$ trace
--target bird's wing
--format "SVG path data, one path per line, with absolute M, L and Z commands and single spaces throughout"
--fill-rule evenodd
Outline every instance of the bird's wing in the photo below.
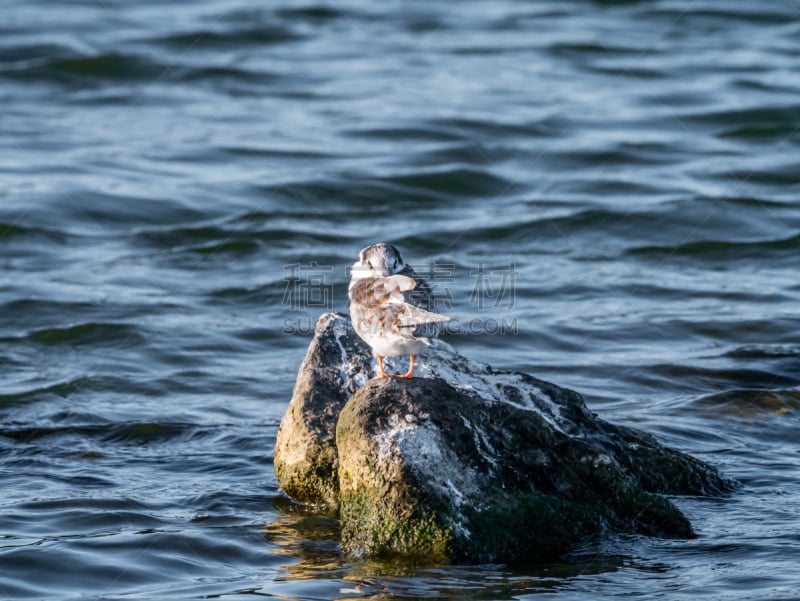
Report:
M 401 274 L 397 274 L 383 278 L 378 279 L 383 282 L 386 288 L 402 292 L 414 289 L 417 285 L 416 281 L 412 278 Z
M 399 274 L 406 276 L 414 280 L 416 285 L 413 290 L 408 291 L 404 294 L 406 301 L 418 307 L 435 312 L 436 310 L 436 304 L 432 289 L 426 280 L 421 277 L 410 265 L 406 265 Z
M 362 328 L 369 330 L 392 332 L 396 335 L 412 338 L 417 332 L 413 329 L 422 324 L 432 324 L 450 320 L 451 318 L 415 306 L 404 299 L 403 292 L 414 289 L 416 282 L 412 278 L 398 274 L 382 278 L 366 278 L 354 282 L 349 291 L 351 303 L 351 313 Z
M 411 278 L 397 274 L 391 276 L 379 278 L 366 278 L 356 281 L 349 290 L 349 295 L 352 302 L 367 308 L 376 308 L 390 304 L 405 304 L 405 298 L 403 292 L 411 290 L 416 286 L 416 282 Z

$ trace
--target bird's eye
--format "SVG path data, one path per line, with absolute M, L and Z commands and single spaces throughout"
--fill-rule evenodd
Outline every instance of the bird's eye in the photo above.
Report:
M 373 265 L 372 265 L 371 261 L 367 261 L 367 266 L 368 264 L 369 269 L 373 269 Z

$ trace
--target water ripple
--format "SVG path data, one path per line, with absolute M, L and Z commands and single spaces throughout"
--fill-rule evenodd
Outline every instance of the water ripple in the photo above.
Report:
M 294 599 L 351 597 L 512 599 L 544 594 L 572 600 L 600 596 L 794 598 L 798 552 L 794 513 L 800 494 L 796 450 L 800 356 L 798 348 L 798 84 L 796 65 L 800 15 L 791 2 L 746 3 L 608 0 L 520 2 L 292 2 L 265 4 L 203 0 L 191 3 L 42 1 L 7 5 L 0 29 L 0 174 L 0 369 L 0 442 L 3 507 L 0 516 L 0 589 L 4 597 L 165 599 L 265 595 Z M 398 244 L 409 262 L 436 275 L 458 326 L 445 337 L 468 357 L 526 371 L 579 391 L 602 418 L 638 427 L 719 467 L 744 485 L 727 499 L 676 499 L 702 536 L 690 542 L 632 537 L 605 538 L 549 565 L 420 567 L 397 562 L 342 557 L 336 517 L 297 506 L 278 493 L 270 452 L 316 317 L 325 309 L 346 310 L 347 270 L 361 248 L 379 239 Z M 287 279 L 295 268 L 302 286 L 312 266 L 324 268 L 325 306 L 298 306 Z M 498 303 L 499 280 L 480 280 L 514 268 L 513 286 Z M 488 326 L 507 320 L 513 333 L 488 333 Z

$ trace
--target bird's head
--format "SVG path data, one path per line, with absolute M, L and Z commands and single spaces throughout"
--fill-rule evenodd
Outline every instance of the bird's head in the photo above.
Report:
M 405 268 L 405 263 L 399 252 L 394 246 L 384 243 L 378 243 L 369 246 L 361 250 L 359 256 L 359 260 L 354 263 L 351 270 L 353 281 L 366 278 L 388 277 L 401 271 Z

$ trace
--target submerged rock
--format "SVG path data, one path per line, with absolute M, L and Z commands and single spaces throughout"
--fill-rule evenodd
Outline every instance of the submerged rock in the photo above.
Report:
M 461 561 L 506 561 L 556 555 L 603 531 L 633 532 L 659 536 L 692 537 L 689 520 L 661 494 L 718 494 L 731 486 L 712 466 L 659 444 L 652 436 L 598 419 L 587 408 L 579 394 L 519 372 L 503 371 L 466 359 L 440 340 L 433 343 L 428 360 L 419 365 L 417 379 L 372 379 L 371 354 L 343 315 L 323 314 L 299 374 L 290 406 L 281 423 L 274 456 L 279 485 L 296 501 L 339 507 L 344 551 L 361 555 L 400 554 Z

